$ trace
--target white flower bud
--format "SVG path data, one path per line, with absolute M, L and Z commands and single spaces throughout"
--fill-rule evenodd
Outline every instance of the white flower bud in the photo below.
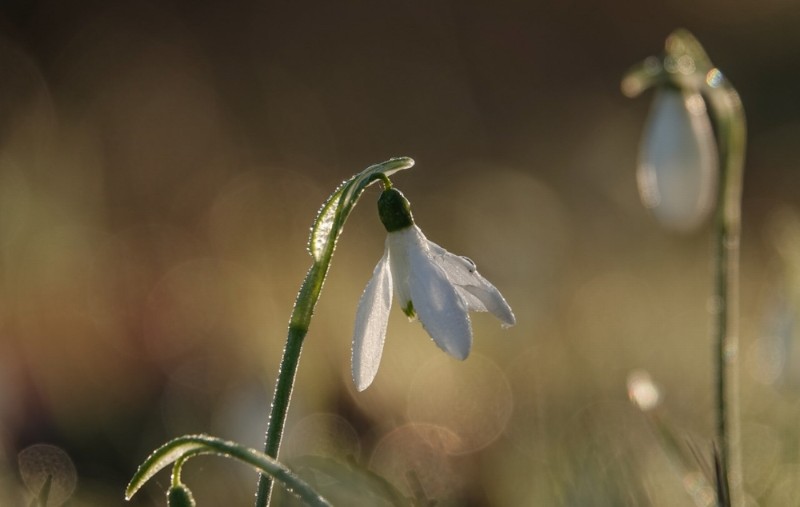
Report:
M 704 102 L 699 93 L 691 93 L 670 87 L 662 87 L 657 91 L 646 125 L 640 151 L 637 178 L 640 194 L 644 205 L 652 210 L 657 219 L 671 229 L 686 232 L 695 229 L 703 223 L 713 207 L 718 177 L 718 155 L 714 135 Z

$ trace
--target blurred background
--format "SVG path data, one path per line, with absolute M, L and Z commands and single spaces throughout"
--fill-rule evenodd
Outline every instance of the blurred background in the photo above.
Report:
M 420 327 L 393 309 L 381 368 L 372 388 L 357 394 L 350 379 L 350 340 L 358 298 L 383 250 L 385 233 L 376 215 L 377 188 L 367 190 L 343 234 L 303 352 L 282 458 L 342 505 L 381 505 L 370 493 L 381 476 L 402 494 L 449 505 L 707 505 L 700 472 L 710 461 L 713 375 L 708 307 L 711 288 L 710 229 L 680 236 L 662 229 L 639 201 L 634 174 L 638 147 L 652 94 L 630 101 L 618 89 L 627 67 L 662 50 L 664 38 L 677 26 L 691 29 L 740 92 L 748 115 L 749 141 L 744 198 L 741 355 L 745 481 L 753 506 L 800 504 L 800 351 L 795 343 L 800 305 L 800 202 L 797 198 L 800 124 L 800 5 L 785 0 L 668 2 L 458 1 L 413 2 L 154 1 L 150 2 L 5 0 L 0 13 L 0 505 L 27 505 L 43 469 L 58 469 L 58 501 L 74 506 L 123 505 L 124 486 L 149 452 L 173 436 L 204 432 L 260 448 L 292 303 L 311 260 L 305 249 L 309 228 L 321 203 L 344 178 L 392 156 L 412 156 L 418 165 L 394 178 L 430 240 L 473 259 L 513 306 L 519 324 L 504 330 L 490 315 L 473 315 L 475 341 L 472 356 L 462 364 L 440 352 Z M 251 505 L 256 475 L 241 465 L 207 456 L 190 462 L 183 476 L 201 505 Z M 169 474 L 163 471 L 128 505 L 163 505 Z M 702 458 L 682 461 L 664 437 L 665 431 Z M 636 399 L 656 399 L 657 408 L 645 414 L 629 401 L 629 384 Z M 369 469 L 373 485 L 354 487 Z

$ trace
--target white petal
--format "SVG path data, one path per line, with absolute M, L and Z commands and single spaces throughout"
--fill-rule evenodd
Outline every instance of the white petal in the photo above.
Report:
M 485 308 L 502 322 L 503 327 L 509 327 L 516 324 L 515 316 L 512 310 L 506 301 L 497 289 L 482 277 L 480 278 L 487 283 L 483 286 L 471 285 L 461 286 L 457 286 L 458 289 L 463 289 L 469 293 L 482 303 Z M 478 311 L 480 310 L 474 309 L 471 306 L 469 310 Z
M 643 202 L 663 224 L 676 230 L 689 231 L 701 225 L 712 209 L 716 190 L 718 174 L 717 148 L 711 124 L 702 97 L 698 94 L 670 88 L 664 88 L 657 91 L 648 119 L 642 142 L 637 173 L 638 184 Z
M 417 248 L 420 243 L 420 236 L 424 237 L 416 225 L 404 229 L 387 234 L 386 249 L 391 252 L 391 260 L 390 264 L 394 290 L 394 293 L 401 307 L 405 310 L 412 300 L 409 285 L 410 266 L 409 253 L 410 248 Z
M 376 266 L 371 279 L 367 285 L 361 297 L 357 312 L 353 338 L 352 355 L 352 375 L 358 391 L 362 391 L 368 387 L 375 378 L 380 362 L 385 338 L 392 298 L 392 279 L 389 267 L 389 260 L 390 254 L 387 249 L 383 257 Z
M 408 258 L 410 266 L 409 285 L 413 304 L 419 319 L 428 333 L 440 348 L 455 358 L 462 360 L 468 356 L 471 348 L 472 334 L 465 301 L 458 293 L 443 271 L 432 259 L 432 255 L 427 246 L 427 240 L 419 231 L 413 243 L 409 243 Z
M 454 284 L 458 292 L 464 299 L 469 311 L 484 312 L 488 311 L 497 317 L 505 326 L 511 326 L 515 324 L 515 317 L 510 307 L 497 288 L 479 274 L 474 263 L 468 258 L 455 255 L 429 240 L 428 244 L 434 260 L 444 271 L 450 282 Z

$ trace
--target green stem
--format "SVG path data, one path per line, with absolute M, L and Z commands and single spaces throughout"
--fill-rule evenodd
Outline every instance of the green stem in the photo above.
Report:
M 280 366 L 270 413 L 265 445 L 265 454 L 273 458 L 277 458 L 283 434 L 287 414 L 304 339 L 306 335 L 330 265 L 337 240 L 347 218 L 366 187 L 379 178 L 387 188 L 392 187 L 388 175 L 412 167 L 414 163 L 413 159 L 406 157 L 397 157 L 369 167 L 342 184 L 336 190 L 323 205 L 312 228 L 309 244 L 309 251 L 315 260 L 307 274 L 298 294 L 290 320 L 287 340 Z M 269 476 L 262 474 L 259 478 L 255 507 L 265 507 L 269 504 L 273 482 Z
M 291 316 L 286 345 L 284 349 L 274 393 L 265 441 L 265 454 L 273 458 L 277 458 L 282 438 L 289 405 L 301 353 L 303 342 L 308 330 L 315 305 L 319 297 L 326 274 L 330 264 L 330 256 L 324 256 L 322 260 L 314 263 L 308 272 L 296 299 L 295 305 Z M 268 475 L 260 474 L 255 506 L 264 507 L 269 504 L 273 482 Z
M 185 462 L 187 458 L 182 458 L 175 461 L 173 465 L 171 476 L 171 487 L 178 487 L 181 483 L 181 477 L 182 467 Z
M 717 120 L 721 172 L 717 215 L 715 225 L 715 248 L 714 341 L 716 361 L 716 432 L 719 443 L 723 467 L 727 472 L 731 506 L 737 507 L 744 504 L 741 449 L 740 442 L 739 370 L 738 361 L 739 261 L 741 218 L 741 202 L 746 136 L 746 127 L 744 112 L 739 96 L 727 80 L 723 78 L 717 88 L 710 88 L 706 96 Z

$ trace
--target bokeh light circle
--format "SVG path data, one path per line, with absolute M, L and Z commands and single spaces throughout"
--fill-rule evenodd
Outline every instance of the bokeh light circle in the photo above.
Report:
M 449 441 L 445 450 L 452 454 L 464 454 L 482 449 L 498 438 L 505 429 L 512 412 L 513 400 L 510 387 L 505 374 L 496 363 L 484 356 L 474 354 L 464 362 L 457 361 L 444 354 L 437 354 L 424 364 L 417 372 L 408 389 L 407 416 L 412 422 L 432 424 L 452 431 L 458 438 Z
M 284 454 L 290 458 L 311 455 L 341 458 L 355 457 L 359 455 L 361 447 L 358 435 L 350 423 L 339 415 L 327 413 L 315 413 L 305 417 L 293 425 L 284 443 Z
M 435 425 L 410 423 L 393 430 L 382 438 L 375 448 L 369 462 L 370 469 L 387 480 L 406 495 L 419 499 L 423 497 L 428 500 L 434 500 L 439 504 L 458 497 L 464 486 L 462 476 L 455 470 L 453 462 L 447 451 L 459 442 L 460 438 L 447 429 Z
M 19 471 L 24 484 L 31 493 L 38 497 L 49 476 L 51 480 L 47 505 L 52 506 L 60 505 L 67 501 L 74 491 L 77 483 L 77 473 L 74 465 L 67 453 L 60 448 L 49 444 L 35 444 L 21 451 L 18 456 Z

